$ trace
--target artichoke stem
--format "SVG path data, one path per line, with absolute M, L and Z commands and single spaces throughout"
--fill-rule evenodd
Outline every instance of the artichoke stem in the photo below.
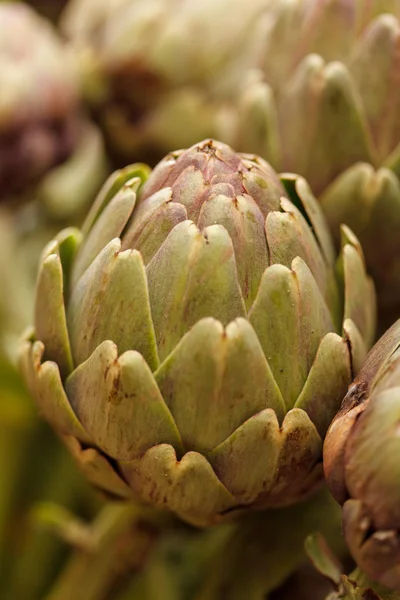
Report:
M 42 599 L 55 577 L 60 564 L 62 565 L 66 548 L 64 541 L 42 526 L 38 526 L 35 510 L 37 498 L 45 498 L 50 502 L 69 507 L 71 511 L 78 512 L 85 508 L 90 514 L 94 514 L 94 495 L 84 483 L 64 447 L 53 438 L 49 438 L 47 431 L 38 423 L 33 441 L 41 439 L 42 445 L 38 448 L 42 452 L 46 449 L 51 451 L 52 458 L 48 460 L 45 471 L 41 474 L 43 478 L 39 477 L 37 469 L 33 470 L 32 480 L 28 478 L 28 473 L 24 472 L 28 488 L 24 488 L 18 492 L 25 499 L 13 518 L 18 523 L 19 539 L 15 534 L 16 544 L 8 554 L 4 567 L 7 578 L 7 598 L 14 600 L 29 598 L 31 600 Z M 34 445 L 30 443 L 31 464 L 37 465 L 36 456 L 31 450 Z M 36 557 L 41 557 L 40 562 Z
M 114 597 L 125 583 L 129 576 L 143 568 L 149 555 L 157 540 L 162 527 L 168 524 L 170 517 L 158 512 L 135 505 L 131 505 L 123 503 L 109 503 L 99 514 L 91 529 L 91 544 L 84 548 L 77 549 L 73 554 L 50 593 L 45 600 L 69 600 L 73 597 L 77 600 L 107 600 Z

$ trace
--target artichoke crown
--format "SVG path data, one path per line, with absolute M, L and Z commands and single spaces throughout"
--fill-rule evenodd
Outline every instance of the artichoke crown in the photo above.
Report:
M 34 335 L 23 345 L 22 366 L 45 415 L 61 433 L 92 480 L 102 488 L 123 496 L 135 496 L 172 510 L 195 524 L 209 524 L 244 506 L 264 507 L 292 503 L 309 493 L 321 479 L 321 442 L 352 378 L 374 337 L 374 288 L 366 273 L 360 246 L 349 230 L 343 229 L 343 248 L 337 261 L 321 212 L 304 179 L 293 176 L 279 178 L 269 165 L 256 156 L 237 154 L 227 146 L 209 139 L 189 149 L 169 154 L 151 173 L 142 165 L 132 165 L 112 176 L 101 191 L 81 231 L 65 230 L 44 251 L 38 280 Z

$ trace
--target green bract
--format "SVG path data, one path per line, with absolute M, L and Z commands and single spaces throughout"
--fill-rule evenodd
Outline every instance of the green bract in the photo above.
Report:
M 324 219 L 304 179 L 294 176 L 279 178 L 269 165 L 255 155 L 236 154 L 225 145 L 208 139 L 186 150 L 169 154 L 140 186 L 149 173 L 138 164 L 111 175 L 98 197 L 81 231 L 64 230 L 44 251 L 38 278 L 34 334 L 24 345 L 21 359 L 24 373 L 45 417 L 56 427 L 93 483 L 117 496 L 138 498 L 171 510 L 192 523 L 205 526 L 246 507 L 258 508 L 290 504 L 308 495 L 321 480 L 321 450 L 323 437 L 374 337 L 375 303 L 373 285 L 366 274 L 361 248 L 352 233 L 344 227 L 340 257 L 336 259 Z
M 330 427 L 325 443 L 324 454 L 324 467 L 328 483 L 334 496 L 343 506 L 343 523 L 346 540 L 353 555 L 360 567 L 373 579 L 390 588 L 400 590 L 400 440 L 399 432 L 400 414 L 400 321 L 397 321 L 372 349 L 359 374 L 353 383 L 344 401 L 342 409 Z
M 340 224 L 344 222 L 359 235 L 366 257 L 368 268 L 373 276 L 378 295 L 380 331 L 383 332 L 400 315 L 400 182 L 394 171 L 383 167 L 377 170 L 365 163 L 359 163 L 350 168 L 328 187 L 320 199 L 322 208 L 332 231 L 339 243 Z

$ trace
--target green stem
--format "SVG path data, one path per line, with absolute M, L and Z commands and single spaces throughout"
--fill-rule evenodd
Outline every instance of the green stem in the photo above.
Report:
M 37 444 L 28 448 L 29 463 L 25 457 L 25 484 L 19 491 L 20 506 L 14 508 L 14 519 L 18 521 L 18 529 L 14 546 L 8 557 L 8 577 L 6 598 L 11 600 L 42 599 L 57 571 L 65 559 L 66 549 L 64 540 L 59 539 L 54 533 L 39 526 L 32 517 L 32 510 L 39 500 L 45 499 L 61 505 L 79 513 L 82 505 L 87 505 L 88 501 L 92 502 L 93 492 L 76 468 L 68 452 L 45 425 L 40 422 L 36 440 Z
M 121 593 L 111 600 L 193 600 L 203 581 L 206 574 L 212 567 L 213 559 L 224 546 L 228 539 L 232 529 L 232 525 L 225 525 L 199 530 L 186 525 L 181 522 L 177 522 L 175 527 L 170 529 L 163 535 L 142 571 L 130 580 L 121 592 Z
M 139 506 L 122 503 L 113 503 L 106 506 L 100 514 L 93 525 L 89 543 L 86 548 L 77 549 L 48 596 L 46 600 L 105 600 L 111 600 L 121 584 L 129 574 L 141 569 L 158 535 L 160 527 L 164 525 L 165 515 Z
M 1 587 L 5 584 L 8 567 L 7 560 L 10 554 L 10 548 L 13 543 L 18 522 L 15 512 L 15 506 L 18 502 L 21 482 L 25 473 L 26 459 L 37 428 L 37 419 L 34 407 L 15 370 L 10 363 L 0 356 L 0 369 L 2 374 L 0 381 L 0 463 L 1 483 L 0 506 L 0 575 Z

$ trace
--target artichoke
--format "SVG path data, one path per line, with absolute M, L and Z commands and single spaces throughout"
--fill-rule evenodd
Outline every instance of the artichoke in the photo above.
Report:
M 398 58 L 397 48 L 400 35 L 400 3 L 392 0 L 307 0 L 272 0 L 265 12 L 263 41 L 258 50 L 259 80 L 254 82 L 253 89 L 243 89 L 243 110 L 247 115 L 240 133 L 242 145 L 254 144 L 254 136 L 259 135 L 260 150 L 265 151 L 263 136 L 276 137 L 275 156 L 271 150 L 267 157 L 275 167 L 300 173 L 307 179 L 315 193 L 319 194 L 341 173 L 358 162 L 368 162 L 376 167 L 386 165 L 398 170 L 400 166 L 400 95 L 396 81 Z M 270 124 L 269 132 L 260 127 L 254 133 L 247 120 L 256 116 L 262 108 L 265 120 Z
M 213 136 L 220 118 L 224 119 L 225 102 L 234 102 L 237 95 L 236 84 L 239 72 L 246 76 L 244 65 L 251 65 L 251 41 L 261 10 L 270 0 L 218 0 L 188 1 L 174 0 L 70 0 L 61 20 L 62 29 L 81 61 L 88 98 L 107 136 L 109 146 L 118 163 L 144 158 L 154 163 L 173 147 L 183 148 L 191 145 L 204 137 Z
M 179 147 L 196 142 L 200 132 L 217 132 L 229 142 L 233 141 L 244 151 L 257 151 L 277 168 L 302 173 L 318 195 L 337 175 L 360 160 L 378 166 L 384 163 L 396 167 L 400 159 L 398 144 L 400 129 L 400 96 L 395 85 L 400 6 L 397 0 L 254 0 L 250 4 L 244 0 L 197 1 L 163 0 L 70 0 L 62 18 L 62 29 L 86 66 L 85 75 L 89 75 L 88 92 L 115 147 L 122 156 L 131 158 L 149 149 L 158 157 L 173 142 Z
M 104 170 L 104 157 L 103 144 L 99 133 L 84 117 L 81 112 L 79 83 L 75 63 L 50 24 L 27 6 L 21 3 L 1 2 L 0 8 L 0 202 L 40 198 L 52 215 L 70 218 L 80 202 L 92 199 L 98 189 Z M 70 176 L 70 168 L 74 171 L 74 182 Z M 79 193 L 74 186 L 79 186 Z
M 364 250 L 367 264 L 377 288 L 382 333 L 400 315 L 400 182 L 400 87 L 397 81 L 400 64 L 399 46 L 400 40 L 400 2 L 396 0 L 278 0 L 271 2 L 266 12 L 264 41 L 259 50 L 259 77 L 249 86 L 240 86 L 239 109 L 233 123 L 217 135 L 242 150 L 258 152 L 277 169 L 299 173 L 306 178 L 320 201 L 337 245 L 340 246 L 340 225 L 345 222 L 359 238 Z
M 266 162 L 254 155 L 238 154 L 222 143 L 207 139 L 186 150 L 174 152 L 161 161 L 143 184 L 149 170 L 139 164 L 118 171 L 106 182 L 81 230 L 65 229 L 44 249 L 38 278 L 34 330 L 25 341 L 21 352 L 21 368 L 42 412 L 61 435 L 92 482 L 117 497 L 139 499 L 174 512 L 187 521 L 200 526 L 215 523 L 242 510 L 290 504 L 310 494 L 321 481 L 321 449 L 325 432 L 374 338 L 375 302 L 373 283 L 366 274 L 361 248 L 351 231 L 344 227 L 341 255 L 336 260 L 329 234 L 318 205 L 304 179 L 293 175 L 280 179 Z
M 396 322 L 372 349 L 359 374 L 349 389 L 340 412 L 332 424 L 326 438 L 324 450 L 324 464 L 327 481 L 334 496 L 343 506 L 343 522 L 345 538 L 356 561 L 368 576 L 386 586 L 400 591 L 400 445 L 399 429 L 400 413 L 400 321 Z

